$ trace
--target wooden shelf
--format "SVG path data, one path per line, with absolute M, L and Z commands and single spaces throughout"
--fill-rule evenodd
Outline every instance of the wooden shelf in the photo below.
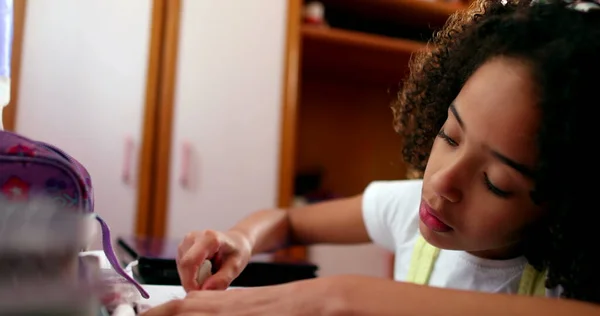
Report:
M 421 42 L 352 31 L 323 27 L 304 25 L 301 30 L 302 36 L 302 65 L 305 75 L 314 75 L 358 80 L 365 82 L 392 84 L 397 84 L 406 75 L 408 62 L 412 53 L 425 48 L 425 44 Z
M 418 28 L 439 28 L 443 26 L 448 17 L 458 10 L 467 7 L 463 2 L 451 3 L 446 3 L 439 0 L 320 0 L 325 6 L 325 11 L 327 15 L 327 8 L 335 9 L 344 12 L 374 19 L 406 25 Z

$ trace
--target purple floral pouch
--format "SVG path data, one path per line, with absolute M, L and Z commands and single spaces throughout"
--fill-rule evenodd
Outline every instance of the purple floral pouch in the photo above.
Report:
M 149 296 L 142 286 L 123 270 L 119 263 L 112 246 L 109 227 L 94 210 L 94 199 L 91 178 L 88 172 L 78 161 L 54 146 L 41 142 L 32 140 L 14 133 L 0 130 L 0 199 L 8 202 L 13 201 L 25 201 L 33 197 L 40 196 L 49 198 L 66 211 L 90 213 L 101 225 L 103 249 L 114 270 L 138 289 L 143 298 L 148 298 Z

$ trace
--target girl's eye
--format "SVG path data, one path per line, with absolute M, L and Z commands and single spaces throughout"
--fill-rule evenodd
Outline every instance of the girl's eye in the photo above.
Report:
M 485 183 L 487 189 L 493 194 L 501 198 L 509 198 L 512 194 L 512 192 L 510 192 L 500 189 L 493 184 L 492 183 L 489 178 L 487 174 L 488 173 L 484 173 L 484 185 Z
M 514 193 L 507 191 L 503 190 L 494 185 L 490 180 L 487 174 L 488 173 L 484 173 L 484 183 L 488 191 L 497 196 L 501 198 L 509 198 Z M 447 135 L 442 128 L 438 133 L 438 137 L 442 138 L 449 146 L 453 147 L 457 147 L 459 144 L 453 139 Z
M 442 128 L 438 133 L 438 137 L 442 138 L 446 143 L 452 147 L 457 147 L 458 145 L 458 143 L 448 136 Z

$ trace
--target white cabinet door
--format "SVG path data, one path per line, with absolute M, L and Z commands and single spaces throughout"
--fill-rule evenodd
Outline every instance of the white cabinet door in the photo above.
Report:
M 146 73 L 148 62 L 152 0 L 49 0 L 32 0 L 27 3 L 16 130 L 21 134 L 57 145 L 82 162 L 91 173 L 96 199 L 96 210 L 110 225 L 114 235 L 131 234 L 134 230 L 136 207 L 136 187 L 137 153 L 141 139 L 141 130 L 145 97 Z M 122 176 L 126 163 L 132 174 L 131 183 L 124 183 Z M 130 161 L 124 161 L 127 155 Z
M 280 120 L 284 66 L 287 1 L 260 0 L 252 1 L 228 0 L 183 0 L 182 5 L 176 86 L 170 173 L 167 235 L 178 239 L 191 230 L 212 229 L 225 230 L 251 212 L 276 205 L 279 158 Z

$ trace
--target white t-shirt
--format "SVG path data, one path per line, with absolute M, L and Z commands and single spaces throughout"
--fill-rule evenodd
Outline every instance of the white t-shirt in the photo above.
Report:
M 406 281 L 413 249 L 419 234 L 419 220 L 418 211 L 421 199 L 422 180 L 400 180 L 398 181 L 377 181 L 370 184 L 364 192 L 362 205 L 364 221 L 369 234 L 374 243 L 395 253 L 394 274 L 394 279 L 398 281 Z M 435 264 L 428 285 L 439 287 L 497 293 L 518 293 L 519 286 L 522 274 L 527 262 L 524 257 L 506 260 L 493 260 L 476 257 L 464 251 L 446 250 L 442 249 Z M 555 291 L 546 291 L 549 296 L 556 296 Z

